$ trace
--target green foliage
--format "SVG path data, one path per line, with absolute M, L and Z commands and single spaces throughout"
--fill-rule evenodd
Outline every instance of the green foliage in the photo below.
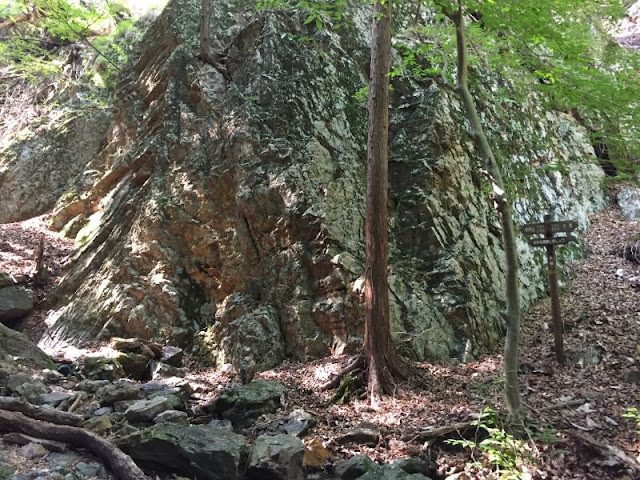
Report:
M 629 418 L 635 421 L 636 423 L 636 430 L 639 436 L 640 434 L 640 409 L 639 409 L 635 407 L 628 407 L 625 412 L 625 413 L 621 415 L 625 418 Z
M 525 0 L 514 2 L 499 0 L 463 0 L 462 4 L 467 14 L 467 36 L 469 44 L 469 68 L 473 78 L 482 80 L 483 72 L 492 71 L 494 79 L 508 78 L 516 83 L 516 90 L 523 92 L 536 91 L 549 108 L 569 113 L 592 133 L 592 142 L 606 144 L 612 163 L 620 170 L 627 171 L 636 158 L 640 158 L 640 136 L 636 133 L 640 120 L 640 84 L 637 73 L 640 68 L 640 57 L 637 52 L 622 48 L 607 32 L 613 22 L 625 13 L 621 0 L 586 0 L 579 2 L 568 0 Z M 449 0 L 424 0 L 418 4 L 427 11 L 407 7 L 408 1 L 398 10 L 405 18 L 395 22 L 402 27 L 396 35 L 403 40 L 395 44 L 402 61 L 394 66 L 391 76 L 410 76 L 416 79 L 440 77 L 444 65 L 455 65 L 455 39 L 450 26 L 442 14 L 442 8 L 457 4 Z M 452 84 L 451 72 L 444 73 Z M 518 99 L 510 98 L 516 107 Z M 513 88 L 507 95 L 513 97 Z
M 366 102 L 369 94 L 369 87 L 366 85 L 359 89 L 353 94 L 353 98 L 359 102 Z
M 141 36 L 135 25 L 135 21 L 127 16 L 126 8 L 112 2 L 74 2 L 70 0 L 36 0 L 30 1 L 18 0 L 13 2 L 0 1 L 0 19 L 12 18 L 23 13 L 27 14 L 27 18 L 15 24 L 0 44 L 0 65 L 10 65 L 16 73 L 26 78 L 34 80 L 43 76 L 61 76 L 69 71 L 70 60 L 68 51 L 64 47 L 75 44 L 83 48 L 82 61 L 85 65 L 82 72 L 99 87 L 111 86 L 120 65 L 126 62 L 132 46 Z
M 272 9 L 291 9 L 304 11 L 306 15 L 303 25 L 313 25 L 316 30 L 323 30 L 329 27 L 335 29 L 341 27 L 345 14 L 346 0 L 300 0 L 294 3 L 286 0 L 257 0 L 257 7 L 259 10 Z
M 486 407 L 478 420 L 472 423 L 477 427 L 480 434 L 474 440 L 460 439 L 448 439 L 446 443 L 472 449 L 482 455 L 482 461 L 478 461 L 475 466 L 480 467 L 489 466 L 504 480 L 518 480 L 524 478 L 522 467 L 525 463 L 530 462 L 532 458 L 527 445 L 524 441 L 516 438 L 498 426 L 498 416 L 496 410 Z M 478 437 L 483 438 L 478 441 Z

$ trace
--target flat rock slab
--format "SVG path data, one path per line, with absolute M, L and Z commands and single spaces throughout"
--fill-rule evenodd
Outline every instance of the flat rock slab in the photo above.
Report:
M 124 413 L 126 419 L 131 422 L 151 422 L 157 415 L 173 408 L 169 399 L 163 396 L 159 396 L 148 400 L 139 400 L 129 407 Z
M 24 316 L 33 310 L 35 302 L 35 297 L 32 291 L 22 286 L 10 286 L 8 287 L 0 288 L 0 321 L 4 322 L 20 318 Z
M 232 432 L 203 425 L 182 426 L 168 423 L 161 423 L 135 434 L 119 439 L 116 444 L 136 461 L 151 462 L 178 474 L 190 477 L 196 477 L 200 480 L 237 480 L 240 476 L 238 471 L 241 456 L 245 442 L 244 436 Z

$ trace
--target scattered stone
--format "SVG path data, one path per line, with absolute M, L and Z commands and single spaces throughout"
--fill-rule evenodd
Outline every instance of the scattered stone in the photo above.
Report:
M 108 415 L 114 411 L 113 407 L 109 406 L 105 406 L 107 407 L 101 407 L 93 411 L 93 415 L 96 416 Z
M 111 359 L 103 357 L 86 357 L 84 363 L 84 372 L 89 379 L 96 380 L 104 380 L 115 381 L 125 376 L 125 373 L 121 365 L 117 362 Z
M 170 471 L 190 477 L 196 477 L 200 480 L 239 480 L 238 472 L 241 455 L 244 448 L 245 440 L 244 436 L 205 425 L 191 425 L 187 427 L 168 423 L 161 423 L 146 429 L 139 433 L 120 438 L 116 442 L 119 447 L 136 461 L 152 462 L 164 467 Z
M 324 445 L 321 439 L 317 437 L 306 440 L 305 445 L 304 464 L 306 467 L 317 468 L 322 467 L 325 463 L 325 462 L 331 458 L 331 453 Z
M 354 480 L 369 472 L 378 470 L 381 467 L 368 456 L 364 454 L 360 454 L 355 456 L 340 464 L 336 467 L 335 472 L 342 480 Z
M 181 411 L 175 410 L 167 410 L 155 416 L 154 423 L 173 423 L 186 426 L 189 422 L 187 413 Z
M 162 350 L 161 361 L 165 364 L 178 368 L 182 367 L 182 362 L 184 355 L 184 351 L 180 348 L 173 346 L 165 346 Z
M 161 392 L 168 394 L 177 394 L 184 399 L 188 399 L 194 390 L 190 383 L 182 377 L 168 377 L 166 378 L 158 378 L 150 381 L 142 385 L 141 387 L 143 391 L 148 393 Z
M 111 384 L 111 382 L 107 380 L 81 380 L 74 389 L 88 393 L 95 393 L 101 388 Z M 101 393 L 100 396 L 104 396 Z
M 431 480 L 430 478 L 418 473 L 411 474 L 396 466 L 392 465 L 384 465 L 378 469 L 366 473 L 362 476 L 357 478 L 359 480 Z
M 66 452 L 68 448 L 67 444 L 50 440 L 40 439 L 16 432 L 13 432 L 2 435 L 2 439 L 4 442 L 21 445 L 26 445 L 30 443 L 35 443 L 43 445 L 48 450 L 52 452 Z
M 116 358 L 116 360 L 121 366 L 127 376 L 132 379 L 137 380 L 143 379 L 147 373 L 149 363 L 149 359 L 143 355 L 135 353 L 120 353 Z
M 41 400 L 41 395 L 48 393 L 49 389 L 44 384 L 44 383 L 38 380 L 34 381 L 32 376 L 23 372 L 18 373 L 10 376 L 7 381 L 7 388 L 10 393 L 18 394 L 23 397 L 28 401 L 33 404 L 39 405 Z
M 288 417 L 287 421 L 284 426 L 286 433 L 299 437 L 299 438 L 305 436 L 312 427 L 317 423 L 312 414 L 300 409 L 295 409 Z
M 159 396 L 148 400 L 139 400 L 129 407 L 125 412 L 126 419 L 131 422 L 150 422 L 159 414 L 172 408 L 171 402 L 165 396 Z
M 216 404 L 216 410 L 222 417 L 231 420 L 233 424 L 241 426 L 245 424 L 249 419 L 256 418 L 263 414 L 270 413 L 274 413 L 285 405 L 285 389 L 283 385 L 277 382 L 262 380 L 258 380 L 247 384 L 239 386 L 231 390 L 220 395 Z
M 21 455 L 28 459 L 33 459 L 42 457 L 46 455 L 49 451 L 41 444 L 32 442 L 25 445 L 19 449 Z
M 184 372 L 180 369 L 170 365 L 160 362 L 152 361 L 150 364 L 150 374 L 152 379 L 156 380 L 160 378 L 176 377 L 180 377 L 184 376 Z
M 114 412 L 117 413 L 123 413 L 130 407 L 135 404 L 138 400 L 124 400 L 122 401 L 118 401 L 113 404 Z
M 13 330 L 0 323 L 0 358 L 7 356 L 11 357 L 12 365 L 24 365 L 30 368 L 53 368 L 54 364 L 49 357 L 23 334 Z
M 210 421 L 208 425 L 214 428 L 218 428 L 227 430 L 231 431 L 233 430 L 233 426 L 230 420 L 224 419 L 220 420 L 218 419 L 214 419 Z
M 141 396 L 140 385 L 127 381 L 120 381 L 114 385 L 110 383 L 100 388 L 96 391 L 96 397 L 99 398 L 102 406 L 114 405 L 117 402 L 132 400 L 138 400 Z
M 574 363 L 582 368 L 585 368 L 592 365 L 597 365 L 601 360 L 600 356 L 596 347 L 589 345 L 584 348 L 574 353 L 571 356 Z
M 9 480 L 14 475 L 15 471 L 16 471 L 14 467 L 4 462 L 0 459 L 0 480 Z
M 157 397 L 162 397 L 166 398 L 169 403 L 171 409 L 176 410 L 185 410 L 185 403 L 183 399 L 177 394 L 169 393 L 158 392 L 149 396 L 149 399 L 153 399 Z
M 89 430 L 99 435 L 103 435 L 107 433 L 112 429 L 113 425 L 112 421 L 108 415 L 102 415 L 93 417 L 85 421 L 82 426 L 87 430 Z
M 70 394 L 65 392 L 55 391 L 54 392 L 41 394 L 40 397 L 40 404 L 45 405 L 49 405 L 53 407 L 57 407 L 64 401 L 68 400 L 74 396 Z
M 272 436 L 264 435 L 257 437 L 251 449 L 246 475 L 247 480 L 261 480 L 265 479 L 282 480 L 303 480 L 303 462 L 305 447 L 301 440 L 290 435 L 281 434 Z
M 620 189 L 617 195 L 617 202 L 623 216 L 630 221 L 636 221 L 640 219 L 640 191 L 637 187 L 625 186 Z
M 410 474 L 418 473 L 427 476 L 437 475 L 437 467 L 434 463 L 418 457 L 406 457 L 398 459 L 391 464 L 398 467 Z
M 35 297 L 32 291 L 22 286 L 9 286 L 0 288 L 0 322 L 5 322 L 23 317 L 34 309 Z
M 140 431 L 139 429 L 134 427 L 134 426 L 128 424 L 124 424 L 117 427 L 117 429 L 114 428 L 114 433 L 119 437 L 125 437 L 125 436 L 138 434 Z
M 380 439 L 380 432 L 374 428 L 364 427 L 359 427 L 350 430 L 336 439 L 338 443 L 343 444 L 352 443 L 375 447 L 378 443 Z
M 9 376 L 7 380 L 7 384 L 6 385 L 10 393 L 14 392 L 19 393 L 17 389 L 26 383 L 30 383 L 33 377 L 25 372 L 19 372 Z
M 93 462 L 92 463 L 78 462 L 75 466 L 75 470 L 79 473 L 85 478 L 98 477 L 104 478 L 105 476 L 104 468 L 101 464 Z

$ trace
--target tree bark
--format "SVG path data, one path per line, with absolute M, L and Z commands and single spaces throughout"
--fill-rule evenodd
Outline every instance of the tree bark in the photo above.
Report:
M 83 417 L 70 413 L 54 409 L 47 409 L 38 407 L 27 402 L 26 400 L 19 398 L 0 396 L 0 410 L 18 412 L 22 413 L 32 418 L 61 425 L 75 426 L 79 426 L 84 422 Z
M 365 283 L 365 306 L 366 312 L 364 346 L 364 352 L 368 367 L 368 398 L 372 405 L 378 404 L 383 393 L 392 393 L 394 383 L 393 376 L 402 375 L 402 367 L 391 340 L 389 311 L 387 259 L 388 227 L 387 199 L 388 195 L 389 78 L 391 50 L 391 21 L 392 7 L 391 0 L 377 0 L 373 8 L 373 15 L 368 110 L 366 223 L 365 228 L 366 252 Z
M 39 438 L 64 442 L 78 448 L 86 449 L 103 460 L 117 477 L 121 480 L 147 480 L 146 475 L 133 461 L 130 457 L 113 445 L 95 434 L 79 428 L 54 424 L 29 418 L 20 413 L 0 409 L 0 432 L 18 432 Z
M 506 311 L 504 315 L 506 323 L 506 333 L 504 357 L 505 390 L 508 409 L 514 423 L 521 423 L 521 400 L 517 372 L 520 329 L 520 302 L 518 272 L 518 263 L 515 232 L 513 222 L 512 208 L 506 193 L 500 169 L 481 123 L 474 101 L 468 86 L 468 60 L 463 8 L 459 0 L 456 8 L 444 8 L 444 14 L 454 22 L 456 33 L 457 57 L 457 74 L 455 90 L 460 97 L 464 106 L 465 114 L 470 125 L 470 134 L 483 159 L 492 184 L 493 195 L 499 215 L 502 231 L 503 246 L 505 254 Z
M 228 69 L 211 54 L 210 23 L 211 0 L 201 0 L 200 19 L 200 37 L 199 35 L 200 44 L 199 52 L 197 56 L 200 60 L 212 66 L 222 74 L 227 81 L 231 81 L 231 78 Z

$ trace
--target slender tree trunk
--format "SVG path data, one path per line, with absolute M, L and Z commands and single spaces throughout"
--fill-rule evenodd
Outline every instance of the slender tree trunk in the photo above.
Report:
M 200 39 L 199 52 L 197 56 L 200 60 L 212 66 L 222 74 L 227 81 L 231 81 L 231 77 L 227 68 L 219 59 L 215 58 L 216 56 L 212 53 L 210 33 L 211 0 L 201 0 L 200 17 Z
M 366 313 L 364 351 L 368 366 L 368 397 L 372 405 L 379 403 L 383 392 L 392 393 L 394 375 L 402 375 L 402 368 L 391 339 L 390 328 L 387 267 L 388 219 L 387 208 L 388 180 L 389 79 L 391 48 L 391 0 L 379 0 L 374 3 L 371 48 L 371 57 L 368 108 L 367 178 L 366 219 L 365 235 L 366 239 L 365 300 Z
M 484 161 L 492 184 L 494 196 L 501 223 L 503 246 L 505 251 L 506 309 L 504 316 L 507 327 L 504 356 L 505 389 L 508 408 L 514 423 L 521 423 L 521 400 L 517 373 L 518 367 L 518 354 L 520 330 L 520 305 L 517 252 L 511 205 L 506 194 L 500 170 L 483 128 L 472 96 L 468 87 L 468 61 L 463 9 L 459 0 L 457 8 L 453 10 L 445 10 L 445 14 L 453 21 L 456 31 L 457 55 L 457 83 L 455 89 L 463 103 L 466 117 L 470 124 L 471 135 Z
M 210 17 L 210 0 L 201 0 L 200 19 L 200 50 L 199 55 L 203 60 L 209 58 L 210 58 L 210 23 L 209 25 Z

